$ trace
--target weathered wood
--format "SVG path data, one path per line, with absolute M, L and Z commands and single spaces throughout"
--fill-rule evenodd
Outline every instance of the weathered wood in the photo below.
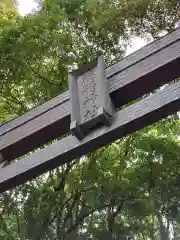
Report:
M 136 63 L 166 47 L 169 45 L 173 44 L 175 42 L 180 40 L 180 28 L 178 28 L 178 29 L 166 35 L 161 38 L 156 40 L 137 51 L 131 54 L 123 59 L 119 62 L 111 66 L 106 69 L 106 77 L 109 78 L 114 75 Z M 28 121 L 49 110 L 57 105 L 61 104 L 65 101 L 69 99 L 68 91 L 67 91 L 62 94 L 33 109 L 27 113 L 17 118 L 16 118 L 0 127 L 0 136 L 5 133 L 14 128 Z
M 104 59 L 101 55 L 98 59 L 91 62 L 83 66 L 79 69 L 69 73 L 68 79 L 69 83 L 69 90 L 71 107 L 70 111 L 71 115 L 71 122 L 70 129 L 74 136 L 81 140 L 87 132 L 93 128 L 98 124 L 110 125 L 111 120 L 111 116 L 112 116 L 114 112 L 112 103 L 109 94 L 108 89 L 107 80 L 105 76 L 105 72 Z
M 114 75 L 136 63 L 166 47 L 169 45 L 173 44 L 175 42 L 180 40 L 180 28 L 178 28 L 178 29 L 166 35 L 161 38 L 156 40 L 137 51 L 131 54 L 123 59 L 119 62 L 111 66 L 106 69 L 106 77 L 109 78 Z M 65 101 L 69 99 L 68 92 L 69 91 L 67 91 L 62 94 L 33 109 L 27 113 L 21 116 L 16 118 L 0 127 L 0 136 L 5 133 L 18 126 L 25 123 L 26 122 L 49 110 L 57 105 L 61 104 Z
M 145 94 L 153 90 L 161 85 L 174 79 L 180 76 L 180 70 L 179 66 L 180 62 L 180 29 L 177 30 L 158 40 L 152 43 L 126 58 L 120 62 L 106 69 L 106 76 L 108 79 L 108 88 L 112 100 L 116 106 L 120 106 Z M 6 160 L 11 160 L 53 139 L 69 132 L 70 117 L 69 106 L 69 99 L 68 92 L 65 93 L 34 109 L 20 117 L 0 127 L 0 151 Z
M 19 161 L 6 166 L 0 170 L 0 193 L 8 189 L 16 186 L 28 180 L 30 180 L 43 173 L 49 170 L 51 170 L 73 159 L 81 156 L 102 146 L 115 140 L 123 137 L 130 133 L 142 128 L 167 116 L 179 110 L 180 108 L 180 81 L 168 86 L 164 89 L 153 94 L 152 95 L 141 100 L 116 113 L 113 119 L 113 124 L 109 127 L 104 126 L 93 131 L 81 141 L 78 141 L 75 137 L 71 136 L 66 137 L 52 144 L 41 150 L 26 157 Z
M 180 39 L 180 28 L 178 28 L 178 29 L 152 42 L 140 49 L 141 50 L 136 51 L 123 59 L 123 60 L 111 66 L 107 69 L 107 77 L 111 76 L 112 75 L 111 72 L 118 73 L 121 68 L 121 71 L 124 70 L 130 66 L 135 64 L 136 63 L 153 54 L 174 43 Z

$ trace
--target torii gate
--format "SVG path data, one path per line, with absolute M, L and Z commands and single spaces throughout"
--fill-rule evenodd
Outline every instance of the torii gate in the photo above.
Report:
M 0 178 L 0 193 L 21 184 L 59 166 L 96 149 L 115 140 L 123 137 L 180 110 L 180 81 L 174 82 L 161 90 L 154 93 L 146 97 L 144 95 L 151 92 L 164 84 L 176 79 L 180 76 L 180 28 L 155 41 L 104 70 L 104 66 L 102 57 L 81 69 L 69 74 L 69 79 L 70 93 L 66 92 L 54 98 L 38 107 L 15 119 L 1 126 L 0 127 L 0 151 L 1 155 Z M 13 160 L 58 137 L 62 137 L 61 139 L 15 162 Z M 139 97 L 143 97 L 138 101 L 118 111 L 113 111 Z M 71 122 L 71 130 L 75 136 L 69 135 L 64 137 L 70 130 L 70 120 Z

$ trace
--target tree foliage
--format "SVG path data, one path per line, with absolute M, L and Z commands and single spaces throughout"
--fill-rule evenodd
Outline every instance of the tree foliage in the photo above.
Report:
M 0 5 L 5 7 L 6 8 L 10 10 L 10 9 L 14 9 L 15 7 L 15 5 L 16 1 L 14 0 L 0 0 Z
M 180 150 L 179 146 L 180 120 L 176 117 L 172 116 L 160 122 L 128 136 L 96 151 L 62 166 L 21 186 L 0 195 L 0 239 L 73 239 L 77 240 L 94 239 L 115 239 L 162 240 L 179 239 L 180 235 L 179 203 L 180 199 L 179 179 L 180 171 Z M 128 0 L 45 0 L 39 2 L 39 7 L 37 11 L 24 17 L 19 16 L 15 10 L 1 7 L 0 14 L 0 121 L 4 122 L 25 112 L 67 89 L 67 73 L 80 64 L 87 62 L 100 54 L 104 54 L 107 66 L 122 58 L 127 44 L 130 40 L 132 33 L 144 37 L 150 36 L 156 38 L 161 34 L 173 30 L 178 22 L 180 12 L 178 1 Z

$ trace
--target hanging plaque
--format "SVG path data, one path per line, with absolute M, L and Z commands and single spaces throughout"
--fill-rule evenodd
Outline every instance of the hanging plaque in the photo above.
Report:
M 107 80 L 105 76 L 105 72 L 104 59 L 101 55 L 98 59 L 84 66 L 79 69 L 69 73 L 68 79 L 69 83 L 69 88 L 71 107 L 71 123 L 70 128 L 72 133 L 80 140 L 93 128 L 101 124 L 110 125 L 112 116 L 114 111 L 113 105 L 110 98 L 108 90 Z

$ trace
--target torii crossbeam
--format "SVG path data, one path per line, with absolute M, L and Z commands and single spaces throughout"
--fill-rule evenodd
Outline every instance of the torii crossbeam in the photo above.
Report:
M 70 108 L 69 93 L 66 92 L 54 98 L 40 106 L 17 118 L 5 124 L 0 127 L 0 152 L 4 161 L 9 162 L 9 165 L 1 163 L 0 174 L 0 192 L 2 192 L 32 179 L 41 174 L 94 150 L 111 142 L 161 119 L 180 110 L 180 82 L 176 81 L 168 86 L 122 109 L 115 113 L 110 126 L 101 126 L 91 131 L 80 141 L 73 136 L 67 136 L 56 142 L 32 154 L 27 156 L 16 162 L 11 161 L 58 137 L 62 136 L 70 132 Z M 111 99 L 115 107 L 120 107 L 158 88 L 164 84 L 168 83 L 180 77 L 180 28 L 155 41 L 125 58 L 121 61 L 110 67 L 105 70 L 105 76 L 107 79 L 108 90 Z

